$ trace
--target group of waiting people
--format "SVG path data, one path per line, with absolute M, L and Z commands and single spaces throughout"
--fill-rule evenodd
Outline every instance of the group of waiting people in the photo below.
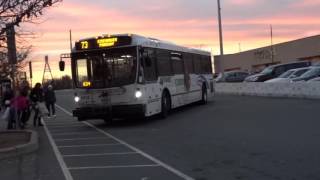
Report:
M 19 128 L 23 129 L 25 128 L 30 117 L 32 111 L 34 111 L 33 124 L 35 126 L 43 126 L 42 122 L 42 118 L 45 114 L 50 118 L 51 116 L 55 117 L 55 106 L 56 98 L 54 90 L 52 85 L 48 85 L 47 87 L 43 89 L 41 84 L 37 83 L 31 91 L 27 86 L 19 88 L 18 92 L 14 96 L 14 94 L 10 87 L 5 91 L 2 104 L 5 108 L 5 114 L 7 113 L 6 118 L 8 122 L 7 129 L 15 129 Z

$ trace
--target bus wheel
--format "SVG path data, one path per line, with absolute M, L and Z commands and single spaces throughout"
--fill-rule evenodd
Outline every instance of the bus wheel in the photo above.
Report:
M 204 104 L 202 105 L 207 104 L 208 99 L 207 90 L 205 86 L 203 84 L 202 89 L 202 97 L 200 103 L 200 104 Z
M 168 115 L 171 109 L 171 101 L 168 93 L 166 92 L 164 92 L 162 96 L 161 107 L 161 116 L 162 118 L 166 118 Z

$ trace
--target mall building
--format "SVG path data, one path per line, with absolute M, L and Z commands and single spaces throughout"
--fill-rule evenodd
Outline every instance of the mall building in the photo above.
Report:
M 320 35 L 308 37 L 274 45 L 251 50 L 238 53 L 234 54 L 230 54 L 221 56 L 214 56 L 214 65 L 215 73 L 238 70 L 246 71 L 251 73 L 260 71 L 266 67 L 271 65 L 278 64 L 294 62 L 299 61 L 310 61 L 313 63 L 320 63 Z

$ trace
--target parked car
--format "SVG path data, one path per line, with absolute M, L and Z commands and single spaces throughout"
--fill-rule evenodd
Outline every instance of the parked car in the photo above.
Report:
M 290 82 L 291 80 L 291 79 L 299 77 L 310 69 L 310 67 L 306 67 L 304 68 L 300 68 L 288 70 L 288 71 L 282 74 L 277 78 L 272 79 L 264 82 L 268 83 L 281 83 Z
M 316 62 L 318 63 L 314 63 L 313 66 L 320 66 L 320 62 Z
M 262 82 L 275 78 L 279 76 L 285 72 L 291 69 L 306 67 L 310 66 L 311 64 L 310 62 L 302 61 L 304 62 L 299 62 L 283 64 L 273 65 L 266 68 L 260 73 L 250 76 L 245 79 L 246 82 Z
M 219 75 L 219 73 L 213 73 L 213 78 L 216 79 Z
M 241 71 L 232 71 L 228 72 L 220 73 L 216 80 L 216 82 L 243 82 L 245 78 L 249 75 L 249 73 Z
M 320 82 L 320 77 L 318 77 L 308 80 L 308 82 Z
M 309 69 L 311 70 L 309 70 L 303 74 L 300 77 L 294 78 L 290 81 L 292 82 L 307 81 L 313 79 L 317 77 L 320 77 L 320 67 L 318 66 L 314 66 Z

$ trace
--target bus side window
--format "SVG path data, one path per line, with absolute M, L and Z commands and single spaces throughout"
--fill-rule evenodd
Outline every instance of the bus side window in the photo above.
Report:
M 207 62 L 208 60 L 208 73 L 211 74 L 213 73 L 213 64 L 211 54 L 210 57 L 206 57 L 208 58 Z
M 170 52 L 167 50 L 158 49 L 157 52 L 157 67 L 159 76 L 171 76 L 172 74 L 172 67 L 171 63 Z
M 171 55 L 171 60 L 173 69 L 173 73 L 176 74 L 184 74 L 184 69 L 183 64 L 182 55 L 179 53 L 172 52 Z
M 210 56 L 202 56 L 201 63 L 202 67 L 201 69 L 201 73 L 206 74 L 211 74 L 212 72 L 212 65 Z
M 143 66 L 145 79 L 147 81 L 153 81 L 157 80 L 156 62 L 155 54 L 155 50 L 147 48 L 144 50 L 143 57 L 143 62 L 144 68 Z
M 201 62 L 202 58 L 201 60 L 201 55 L 193 55 L 193 59 L 194 69 L 196 74 L 201 74 L 202 73 L 202 69 L 201 66 L 202 68 Z
M 194 67 L 193 62 L 192 55 L 188 53 L 186 53 L 185 55 L 184 53 L 184 58 L 185 68 L 188 74 L 194 74 Z

